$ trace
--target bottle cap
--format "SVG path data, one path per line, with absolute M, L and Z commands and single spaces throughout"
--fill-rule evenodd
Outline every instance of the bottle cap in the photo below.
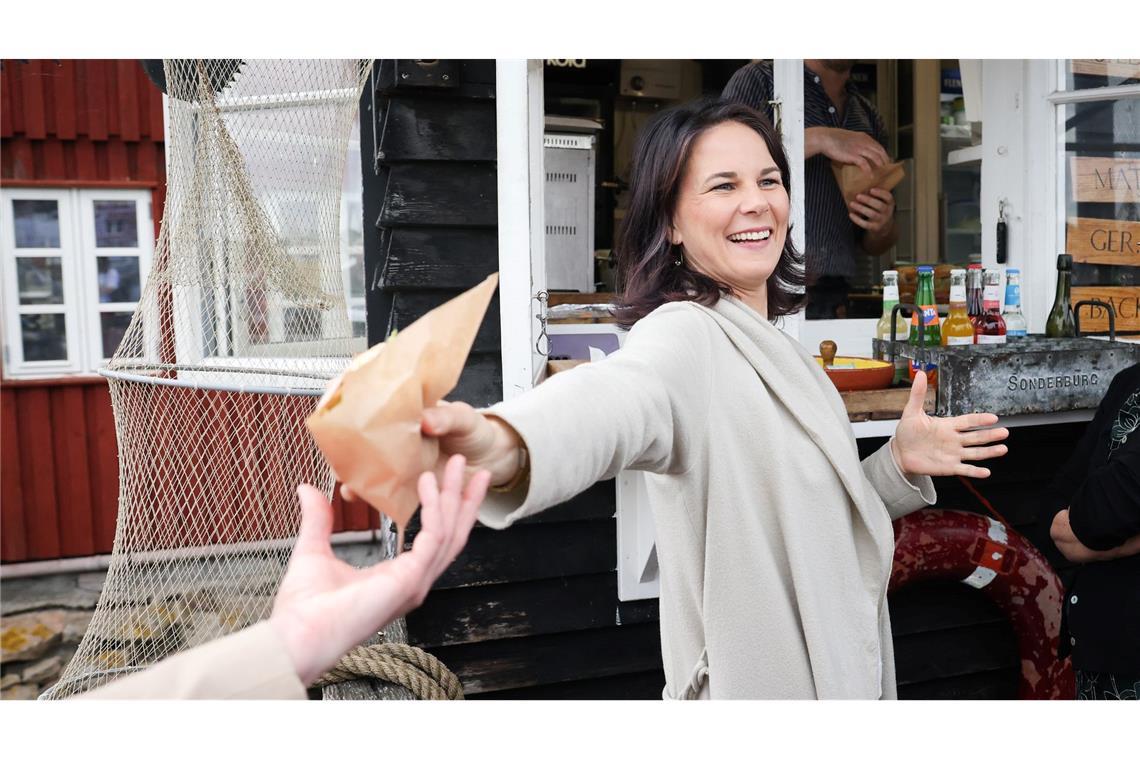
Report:
M 979 263 L 973 263 L 968 265 L 968 269 L 982 269 L 982 265 Z
M 1007 274 L 1019 274 L 1020 271 L 1019 268 L 1009 267 L 1005 270 Z
M 919 273 L 931 273 L 934 271 L 932 266 L 925 265 L 916 267 Z
M 893 269 L 883 270 L 883 275 L 888 275 L 892 274 L 897 275 L 898 271 Z
M 1065 271 L 1071 270 L 1072 266 L 1072 256 L 1069 254 L 1058 254 L 1057 266 L 1058 270 Z

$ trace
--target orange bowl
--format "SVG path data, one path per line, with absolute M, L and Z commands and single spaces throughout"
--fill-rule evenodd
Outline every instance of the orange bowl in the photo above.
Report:
M 857 357 L 836 356 L 832 368 L 824 367 L 822 357 L 816 356 L 817 361 L 840 392 L 863 390 L 875 390 L 889 388 L 894 378 L 894 365 L 888 362 Z

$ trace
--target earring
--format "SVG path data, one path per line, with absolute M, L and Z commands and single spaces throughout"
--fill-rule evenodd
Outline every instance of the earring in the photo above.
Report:
M 683 249 L 679 246 L 675 246 L 676 252 L 676 257 L 674 260 L 673 264 L 678 267 L 683 265 L 684 263 Z

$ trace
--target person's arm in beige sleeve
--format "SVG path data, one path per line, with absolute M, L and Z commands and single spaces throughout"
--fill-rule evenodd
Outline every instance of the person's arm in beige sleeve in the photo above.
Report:
M 433 583 L 463 548 L 490 480 L 489 472 L 477 471 L 464 487 L 465 458 L 458 456 L 449 458 L 439 487 L 434 473 L 424 473 L 419 480 L 422 526 L 409 551 L 364 569 L 356 569 L 336 557 L 329 542 L 333 521 L 331 506 L 322 493 L 304 484 L 298 490 L 301 503 L 301 528 L 269 620 L 165 660 L 145 671 L 122 678 L 82 696 L 95 699 L 235 698 L 248 699 L 305 698 L 305 689 L 338 662 L 342 655 L 391 621 L 421 604 Z
M 518 485 L 508 493 L 492 491 L 479 512 L 481 523 L 503 529 L 517 520 L 564 501 L 598 481 L 613 477 L 624 468 L 663 473 L 685 469 L 705 423 L 713 372 L 706 321 L 690 308 L 668 308 L 638 322 L 621 350 L 601 361 L 586 364 L 553 376 L 529 392 L 480 413 L 463 403 L 445 404 L 424 411 L 423 433 L 439 439 L 442 453 L 465 453 L 469 461 L 492 472 L 492 486 Z M 518 479 L 520 465 L 528 467 L 530 476 Z M 527 456 L 520 459 L 519 448 L 526 446 Z

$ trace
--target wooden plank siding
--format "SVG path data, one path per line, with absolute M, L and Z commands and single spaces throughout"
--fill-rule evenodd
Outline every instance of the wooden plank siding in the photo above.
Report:
M 118 493 L 118 478 L 113 417 L 105 380 L 96 377 L 65 384 L 51 384 L 30 382 L 6 383 L 0 389 L 3 436 L 3 538 L 2 561 L 7 562 L 55 559 L 111 552 Z
M 435 654 L 460 677 L 469 696 L 597 697 L 618 695 L 654 698 L 663 687 L 656 601 L 618 604 L 616 593 L 615 490 L 613 480 L 599 483 L 568 502 L 522 522 L 505 532 L 477 526 L 457 562 L 442 575 L 426 603 L 407 617 L 409 641 Z M 493 61 L 441 61 L 436 69 L 450 72 L 447 86 L 411 61 L 378 61 L 372 90 L 362 98 L 361 145 L 377 145 L 376 156 L 363 155 L 366 272 L 369 343 L 375 343 L 498 269 L 495 117 Z M 483 407 L 502 399 L 499 310 L 496 297 L 477 335 L 469 361 L 451 398 Z M 413 520 L 409 539 L 419 527 Z
M 0 112 L 0 181 L 4 186 L 81 187 L 141 187 L 151 189 L 156 237 L 160 223 L 166 184 L 161 92 L 154 86 L 136 60 L 23 60 L 5 59 L 0 62 Z

